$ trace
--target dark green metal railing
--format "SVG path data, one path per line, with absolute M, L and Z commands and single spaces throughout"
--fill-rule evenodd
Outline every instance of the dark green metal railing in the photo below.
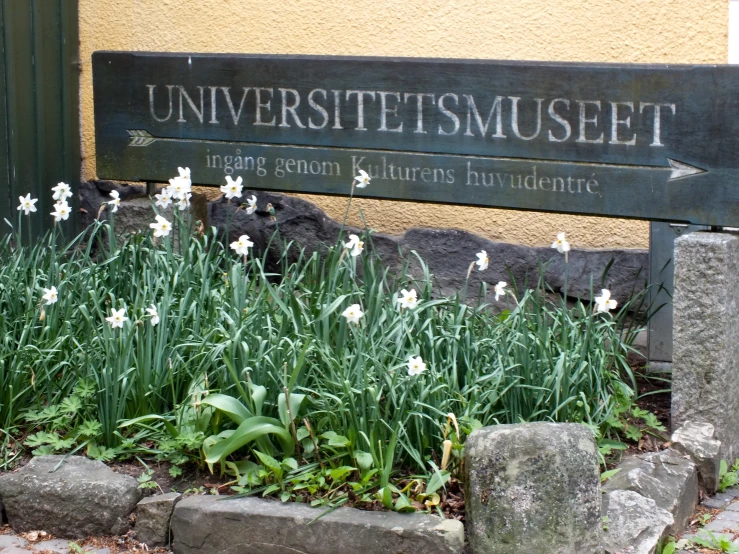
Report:
M 52 225 L 53 200 L 50 188 L 61 181 L 71 184 L 75 194 L 80 180 L 79 80 L 78 0 L 0 0 L 0 217 L 16 222 L 18 197 L 30 193 L 39 200 L 33 223 L 34 231 L 38 232 Z M 73 208 L 69 226 L 73 226 L 78 207 L 76 194 L 70 201 Z M 0 221 L 3 233 L 9 228 Z

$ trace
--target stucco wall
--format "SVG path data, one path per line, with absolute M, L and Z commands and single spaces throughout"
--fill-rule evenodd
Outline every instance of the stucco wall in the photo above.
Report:
M 604 62 L 691 63 L 725 63 L 727 55 L 728 0 L 269 0 L 79 0 L 82 72 L 81 85 L 83 148 L 83 174 L 87 179 L 95 177 L 95 163 L 91 55 L 94 50 L 133 50 L 445 57 Z M 549 244 L 557 231 L 566 231 L 573 245 L 588 247 L 648 247 L 648 224 L 644 222 L 460 207 L 363 200 L 354 203 L 350 223 L 362 225 L 356 208 L 361 208 L 369 227 L 396 234 L 411 226 L 460 227 L 491 239 L 530 245 Z M 335 217 L 342 217 L 346 199 L 306 196 Z

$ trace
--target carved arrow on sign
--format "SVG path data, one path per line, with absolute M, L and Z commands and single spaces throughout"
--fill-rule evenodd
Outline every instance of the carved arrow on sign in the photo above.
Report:
M 667 158 L 671 172 L 668 181 L 679 179 L 696 175 L 707 172 L 707 170 L 673 159 Z M 168 138 L 155 137 L 145 130 L 126 130 L 131 137 L 129 146 L 136 147 L 145 147 L 157 141 L 178 142 L 186 141 L 188 139 Z M 614 165 L 618 167 L 648 169 L 669 169 L 665 167 L 641 166 L 632 166 L 620 164 L 604 164 L 584 162 L 565 162 L 556 160 L 518 159 L 520 161 L 524 161 L 540 163 L 576 163 L 584 165 Z M 200 139 L 196 142 L 216 143 L 232 141 L 204 140 Z M 511 159 L 509 158 L 498 158 L 491 155 L 490 159 Z
M 707 172 L 706 170 L 675 160 L 668 158 L 667 159 L 672 169 L 672 172 L 668 180 L 672 180 Z

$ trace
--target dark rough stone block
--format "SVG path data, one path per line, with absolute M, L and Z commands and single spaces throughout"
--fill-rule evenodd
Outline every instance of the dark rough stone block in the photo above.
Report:
M 132 512 L 140 497 L 137 481 L 131 477 L 115 473 L 102 463 L 77 456 L 71 456 L 54 472 L 54 467 L 62 460 L 63 456 L 41 456 L 33 459 L 19 471 L 0 476 L 0 496 L 3 500 L 10 524 L 16 532 L 44 530 L 58 537 L 81 538 L 93 535 L 111 534 L 116 526 Z
M 370 512 L 347 508 L 340 508 L 317 519 L 325 510 L 298 503 L 285 503 L 254 498 L 244 498 L 219 500 L 213 497 L 193 496 L 185 498 L 176 504 L 171 522 L 173 538 L 172 548 L 175 554 L 341 554 L 345 553 L 386 554 L 461 554 L 464 544 L 464 528 L 461 522 L 423 514 L 402 514 L 391 512 Z
M 490 259 L 490 267 L 482 273 L 474 269 L 470 276 L 468 287 L 470 297 L 476 296 L 482 282 L 488 283 L 490 293 L 493 285 L 500 281 L 535 284 L 539 277 L 540 267 L 546 265 L 545 279 L 556 292 L 564 292 L 565 274 L 568 282 L 567 291 L 569 297 L 591 299 L 591 286 L 595 295 L 599 295 L 601 286 L 610 289 L 614 299 L 622 304 L 635 292 L 642 291 L 647 278 L 648 252 L 644 250 L 571 250 L 567 265 L 563 255 L 548 247 L 537 248 L 491 241 L 462 230 L 452 229 L 410 229 L 402 235 L 395 236 L 378 233 L 372 235 L 373 248 L 388 266 L 397 267 L 405 257 L 416 251 L 427 265 L 441 294 L 454 294 L 464 288 L 467 274 L 477 252 L 486 250 Z M 257 196 L 258 211 L 250 215 L 238 207 L 239 203 L 222 198 L 209 203 L 208 216 L 209 225 L 217 227 L 222 240 L 229 243 L 245 233 L 255 244 L 255 252 L 262 253 L 270 244 L 272 252 L 268 259 L 274 269 L 279 256 L 280 240 L 272 240 L 275 230 L 279 229 L 280 238 L 296 243 L 293 258 L 297 257 L 300 245 L 309 253 L 322 252 L 335 243 L 341 229 L 341 223 L 333 220 L 313 204 L 297 197 L 262 191 L 246 191 L 243 197 Z M 420 264 L 410 255 L 412 273 L 417 277 L 423 276 Z M 362 233 L 359 228 L 345 227 L 345 238 L 350 233 Z M 611 260 L 612 264 L 604 283 L 601 278 Z M 265 209 L 268 203 L 274 208 L 274 219 Z M 487 300 L 494 303 L 494 295 L 490 294 Z M 501 299 L 499 306 L 506 307 L 505 300 Z
M 139 502 L 136 508 L 136 518 L 135 529 L 137 540 L 151 547 L 166 546 L 169 542 L 170 519 L 175 505 L 182 496 L 175 492 L 146 497 Z

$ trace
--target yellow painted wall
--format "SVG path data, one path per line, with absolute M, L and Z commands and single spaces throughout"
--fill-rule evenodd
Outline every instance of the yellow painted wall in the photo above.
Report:
M 603 62 L 688 63 L 725 63 L 727 54 L 728 0 L 268 0 L 79 0 L 82 72 L 81 77 L 81 111 L 83 139 L 83 177 L 95 178 L 95 155 L 91 55 L 96 50 L 126 50 L 443 57 Z M 648 247 L 648 224 L 643 222 L 437 205 L 361 200 L 352 205 L 360 207 L 370 227 L 390 233 L 401 233 L 406 227 L 458 227 L 494 240 L 533 245 L 549 244 L 557 231 L 566 231 L 574 247 Z M 345 199 L 305 196 L 339 219 L 346 205 Z M 354 208 L 351 223 L 362 225 Z

